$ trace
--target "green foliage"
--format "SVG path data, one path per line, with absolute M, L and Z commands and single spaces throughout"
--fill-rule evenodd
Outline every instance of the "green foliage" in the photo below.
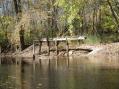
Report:
M 8 43 L 9 37 L 13 34 L 11 33 L 13 30 L 14 24 L 13 26 L 14 22 L 14 21 L 12 17 L 10 16 L 0 16 L 0 45 L 2 45 L 2 46 L 6 44 L 6 45 L 10 44 Z
M 79 11 L 80 11 L 84 4 L 84 1 L 80 0 L 60 0 L 62 1 L 58 0 L 56 3 L 56 5 L 57 5 L 62 8 L 63 8 L 64 13 L 63 14 L 61 17 L 61 19 L 66 20 L 66 22 L 68 25 L 69 26 L 68 29 L 71 35 L 73 34 L 73 31 L 75 27 L 74 27 L 73 23 L 76 23 L 74 22 L 76 18 L 78 20 L 80 21 L 81 16 L 79 15 Z M 81 23 L 77 24 L 77 25 L 81 26 Z
M 9 43 L 8 44 L 8 40 L 4 35 L 4 33 L 0 31 L 0 45 L 2 48 L 3 49 L 7 47 Z
M 0 16 L 0 44 L 11 42 L 11 44 L 14 44 L 18 45 L 20 41 L 19 36 L 19 31 L 21 30 L 21 26 L 23 25 L 23 29 L 25 33 L 25 43 L 28 44 L 32 44 L 32 40 L 34 39 L 38 39 L 41 37 L 52 37 L 70 35 L 78 35 L 83 33 L 84 34 L 97 33 L 104 32 L 108 33 L 109 32 L 117 32 L 119 25 L 119 8 L 117 4 L 119 1 L 117 0 L 110 0 L 111 5 L 115 15 L 117 19 L 117 21 L 116 21 L 109 4 L 107 1 L 109 0 L 39 0 L 28 0 L 24 3 L 23 3 L 24 1 L 19 4 L 23 4 L 23 5 L 26 9 L 22 8 L 23 9 L 21 13 L 20 11 L 20 17 L 18 14 L 18 16 L 14 14 L 14 16 L 10 16 L 4 15 L 6 16 Z M 98 38 L 92 39 L 94 38 L 89 37 L 90 39 L 86 41 L 90 43 L 96 43 L 96 40 L 100 40 Z M 18 22 L 18 17 L 20 18 Z M 26 4 L 26 8 L 25 6 Z M 28 4 L 28 8 L 27 6 Z
M 13 21 L 13 18 L 9 16 L 0 16 L 0 21 L 1 25 L 0 25 L 2 29 L 6 29 Z
M 85 43 L 88 44 L 94 44 L 102 42 L 101 41 L 100 37 L 96 35 L 92 35 L 94 36 L 90 35 L 86 36 L 89 38 L 85 40 Z
M 104 31 L 109 32 L 107 31 L 112 31 L 113 32 L 117 30 L 118 26 L 118 25 L 115 21 L 111 11 L 108 5 L 106 4 L 108 3 L 103 3 L 101 6 L 102 12 L 102 16 L 101 27 Z
M 103 29 L 107 30 L 114 31 L 116 30 L 117 26 L 112 17 L 110 16 L 106 16 L 102 18 L 104 19 L 103 20 L 102 25 Z

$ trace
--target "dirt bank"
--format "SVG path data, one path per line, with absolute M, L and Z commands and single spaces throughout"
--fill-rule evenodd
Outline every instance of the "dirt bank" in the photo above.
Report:
M 99 44 L 91 45 L 83 44 L 79 46 L 70 46 L 70 49 L 68 54 L 70 55 L 68 56 L 78 56 L 76 57 L 81 56 L 86 56 L 92 58 L 94 57 L 95 59 L 96 57 L 101 59 L 102 57 L 105 58 L 103 57 L 110 59 L 108 58 L 113 59 L 118 59 L 119 57 L 119 43 L 111 43 L 109 44 Z M 44 45 L 42 49 L 42 51 L 41 55 L 37 55 L 39 54 L 39 48 L 37 45 L 36 48 L 35 53 L 37 57 L 42 59 L 43 58 L 52 58 L 58 56 L 60 57 L 63 56 L 67 56 L 67 53 L 65 47 L 59 50 L 59 52 L 57 56 L 56 54 L 55 48 L 52 47 L 51 49 L 50 56 L 48 55 L 47 50 L 47 46 Z M 33 56 L 33 46 L 31 46 L 29 47 L 23 51 L 21 52 L 10 54 L 3 54 L 0 56 L 12 56 L 27 57 L 32 58 Z
M 74 48 L 74 46 L 70 46 L 69 55 L 70 56 L 80 56 L 84 55 L 82 56 L 86 56 L 93 57 L 91 56 L 97 57 L 101 57 L 99 56 L 104 57 L 111 57 L 109 56 L 114 57 L 118 57 L 119 53 L 119 43 L 111 43 L 109 44 L 100 44 L 90 45 L 84 44 L 79 46 L 75 46 Z M 48 57 L 48 58 L 57 56 L 55 50 L 55 48 L 51 48 L 50 56 L 48 56 L 47 52 L 47 48 L 45 45 L 42 49 L 42 51 L 41 55 L 38 55 L 39 49 L 39 47 L 37 46 L 36 46 L 35 50 L 36 48 L 35 54 L 39 56 L 41 58 Z M 32 52 L 33 46 L 30 46 L 30 47 L 26 49 L 20 53 L 19 54 L 20 56 L 27 57 L 32 57 L 33 55 L 33 50 Z M 67 56 L 67 53 L 65 47 L 61 49 L 60 48 L 58 56 Z

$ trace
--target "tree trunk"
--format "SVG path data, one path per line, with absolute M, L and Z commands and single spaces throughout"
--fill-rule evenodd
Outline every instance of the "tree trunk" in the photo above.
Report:
M 110 1 L 111 0 L 107 0 L 109 6 L 113 16 L 117 24 L 119 23 L 118 18 L 116 16 L 115 11 L 114 11 Z M 118 26 L 119 28 L 119 25 Z
M 93 23 L 92 21 L 93 29 L 93 30 L 94 35 L 96 31 L 95 24 L 95 9 L 94 7 L 93 14 Z
M 48 25 L 49 26 L 51 27 L 50 31 L 51 29 L 51 34 L 50 34 L 52 38 L 55 34 L 56 36 L 56 34 L 59 30 L 57 26 L 57 15 L 58 9 L 57 8 L 59 7 L 55 6 L 54 7 L 55 1 L 56 0 L 49 0 L 48 4 L 49 3 L 48 9 L 51 11 L 50 17 L 52 18 L 49 18 Z M 48 28 L 49 28 L 49 27 L 48 26 Z M 55 32 L 55 33 L 54 34 L 54 32 Z
M 13 0 L 15 9 L 16 14 L 18 14 L 18 5 L 17 0 Z
M 13 0 L 15 9 L 16 14 L 20 13 L 21 11 L 22 13 L 21 4 L 21 0 Z
M 16 14 L 18 16 L 17 21 L 18 23 L 20 20 L 20 19 L 22 11 L 21 4 L 21 0 L 13 0 Z M 24 30 L 22 25 L 19 32 L 20 43 L 19 44 L 20 50 L 23 50 L 25 48 L 24 35 Z
M 20 38 L 20 49 L 21 51 L 24 50 L 25 46 L 24 37 L 24 30 L 22 25 L 21 28 L 19 32 Z

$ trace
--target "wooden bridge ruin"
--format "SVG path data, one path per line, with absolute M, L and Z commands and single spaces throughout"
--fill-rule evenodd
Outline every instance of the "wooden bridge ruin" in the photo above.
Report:
M 69 41 L 84 41 L 86 38 L 86 36 L 74 36 L 72 37 L 64 37 L 50 38 L 43 38 L 39 40 L 34 40 L 33 43 L 33 59 L 35 59 L 35 54 L 36 56 L 35 51 L 35 46 L 38 45 L 39 45 L 39 55 L 41 55 L 41 51 L 42 43 L 45 43 L 43 42 L 47 43 L 48 50 L 47 48 L 48 55 L 50 55 L 50 53 L 51 49 L 50 51 L 51 46 L 50 43 L 53 42 L 55 43 L 54 47 L 55 46 L 56 55 L 58 55 L 58 50 L 59 52 L 58 46 L 60 43 L 61 42 L 65 42 L 66 46 L 66 51 L 68 56 L 69 52 Z

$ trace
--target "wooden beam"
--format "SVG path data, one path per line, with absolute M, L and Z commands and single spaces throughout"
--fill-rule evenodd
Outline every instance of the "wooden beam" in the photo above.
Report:
M 49 41 L 60 41 L 73 40 L 85 40 L 87 38 L 85 36 L 81 36 L 77 37 L 76 36 L 72 37 L 62 37 L 52 38 L 54 39 L 50 38 L 49 37 Z M 46 42 L 47 40 L 47 38 L 43 38 L 40 40 Z

